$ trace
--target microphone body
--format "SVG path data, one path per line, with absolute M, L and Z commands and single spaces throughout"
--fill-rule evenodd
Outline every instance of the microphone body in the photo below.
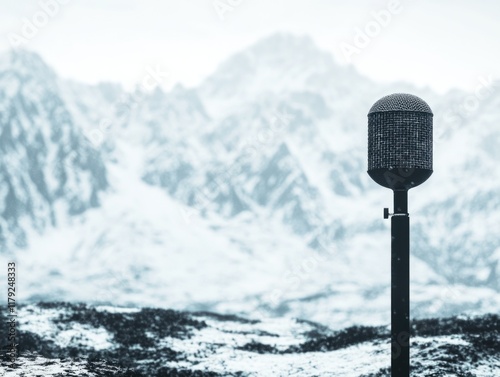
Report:
M 432 173 L 433 152 L 432 148 L 433 114 L 429 106 L 422 100 L 414 95 L 397 93 L 384 97 L 373 105 L 368 114 L 368 173 L 373 180 L 383 186 L 395 190 L 408 190 L 426 181 Z

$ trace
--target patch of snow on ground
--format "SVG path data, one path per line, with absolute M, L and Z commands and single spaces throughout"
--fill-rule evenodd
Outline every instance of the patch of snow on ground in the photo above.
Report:
M 108 331 L 101 327 L 97 328 L 77 323 L 73 323 L 70 328 L 63 329 L 59 329 L 55 321 L 61 313 L 61 309 L 45 309 L 41 312 L 39 308 L 28 306 L 18 310 L 18 322 L 21 329 L 36 334 L 45 339 L 51 339 L 57 345 L 64 348 L 73 345 L 77 344 L 81 347 L 99 350 L 108 349 L 113 347 L 113 337 Z

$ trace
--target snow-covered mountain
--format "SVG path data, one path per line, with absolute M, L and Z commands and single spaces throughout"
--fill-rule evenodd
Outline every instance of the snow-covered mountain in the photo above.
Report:
M 2 244 L 2 249 L 26 246 L 29 242 L 26 236 L 27 228 L 32 227 L 41 232 L 50 227 L 58 227 L 65 214 L 76 216 L 91 208 L 100 205 L 99 194 L 108 187 L 105 165 L 98 150 L 91 148 L 79 130 L 74 118 L 65 103 L 56 74 L 35 54 L 27 52 L 11 52 L 0 57 L 0 150 L 2 155 L 0 159 L 0 212 L 0 237 Z
M 3 55 L 0 66 L 2 175 L 6 177 L 2 186 L 2 257 L 16 260 L 21 268 L 20 291 L 23 300 L 51 299 L 154 306 L 244 314 L 251 317 L 286 316 L 315 320 L 337 328 L 351 324 L 383 324 L 389 321 L 390 247 L 389 222 L 383 220 L 381 208 L 392 205 L 391 192 L 374 184 L 366 174 L 366 114 L 372 103 L 385 94 L 406 91 L 423 97 L 435 113 L 435 172 L 428 182 L 410 192 L 412 231 L 412 314 L 417 317 L 498 311 L 500 307 L 499 263 L 500 257 L 500 173 L 496 143 L 500 135 L 500 93 L 495 81 L 484 87 L 471 109 L 469 93 L 453 91 L 444 96 L 405 83 L 375 84 L 350 67 L 340 66 L 307 37 L 278 34 L 262 40 L 225 61 L 197 88 L 177 86 L 167 94 L 158 88 L 139 95 L 124 108 L 125 92 L 115 84 L 92 86 L 61 80 L 33 53 L 19 51 Z

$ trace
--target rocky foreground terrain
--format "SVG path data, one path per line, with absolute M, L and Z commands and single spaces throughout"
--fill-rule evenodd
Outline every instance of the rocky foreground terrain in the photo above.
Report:
M 0 375 L 8 377 L 13 376 L 194 376 L 206 377 L 227 376 L 325 376 L 374 377 L 389 376 L 390 354 L 389 327 L 352 327 L 335 331 L 315 323 L 299 320 L 266 318 L 258 321 L 231 316 L 202 312 L 191 313 L 149 308 L 123 308 L 62 303 L 39 303 L 19 307 L 17 311 L 19 355 L 14 369 L 9 365 L 3 351 Z M 438 376 L 485 377 L 500 376 L 500 317 L 496 314 L 469 318 L 463 317 L 417 320 L 412 323 L 412 376 Z M 3 349 L 6 342 L 6 313 L 0 313 L 2 325 L 0 332 Z

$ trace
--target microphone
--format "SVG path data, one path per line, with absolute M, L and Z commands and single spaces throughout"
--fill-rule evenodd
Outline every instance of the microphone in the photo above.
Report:
M 384 208 L 384 218 L 391 216 L 391 343 L 392 347 L 391 370 L 391 377 L 409 377 L 410 373 L 410 247 L 410 226 L 408 210 L 408 190 L 426 181 L 432 175 L 432 148 L 433 114 L 427 103 L 418 97 L 410 94 L 397 93 L 380 98 L 371 108 L 368 114 L 368 173 L 375 182 L 384 187 L 392 189 L 394 193 L 394 213 L 390 214 L 388 208 Z
M 426 181 L 432 173 L 432 146 L 433 114 L 428 104 L 418 97 L 410 94 L 397 93 L 383 97 L 372 106 L 368 114 L 368 173 L 373 180 L 380 185 L 395 190 L 408 190 Z

